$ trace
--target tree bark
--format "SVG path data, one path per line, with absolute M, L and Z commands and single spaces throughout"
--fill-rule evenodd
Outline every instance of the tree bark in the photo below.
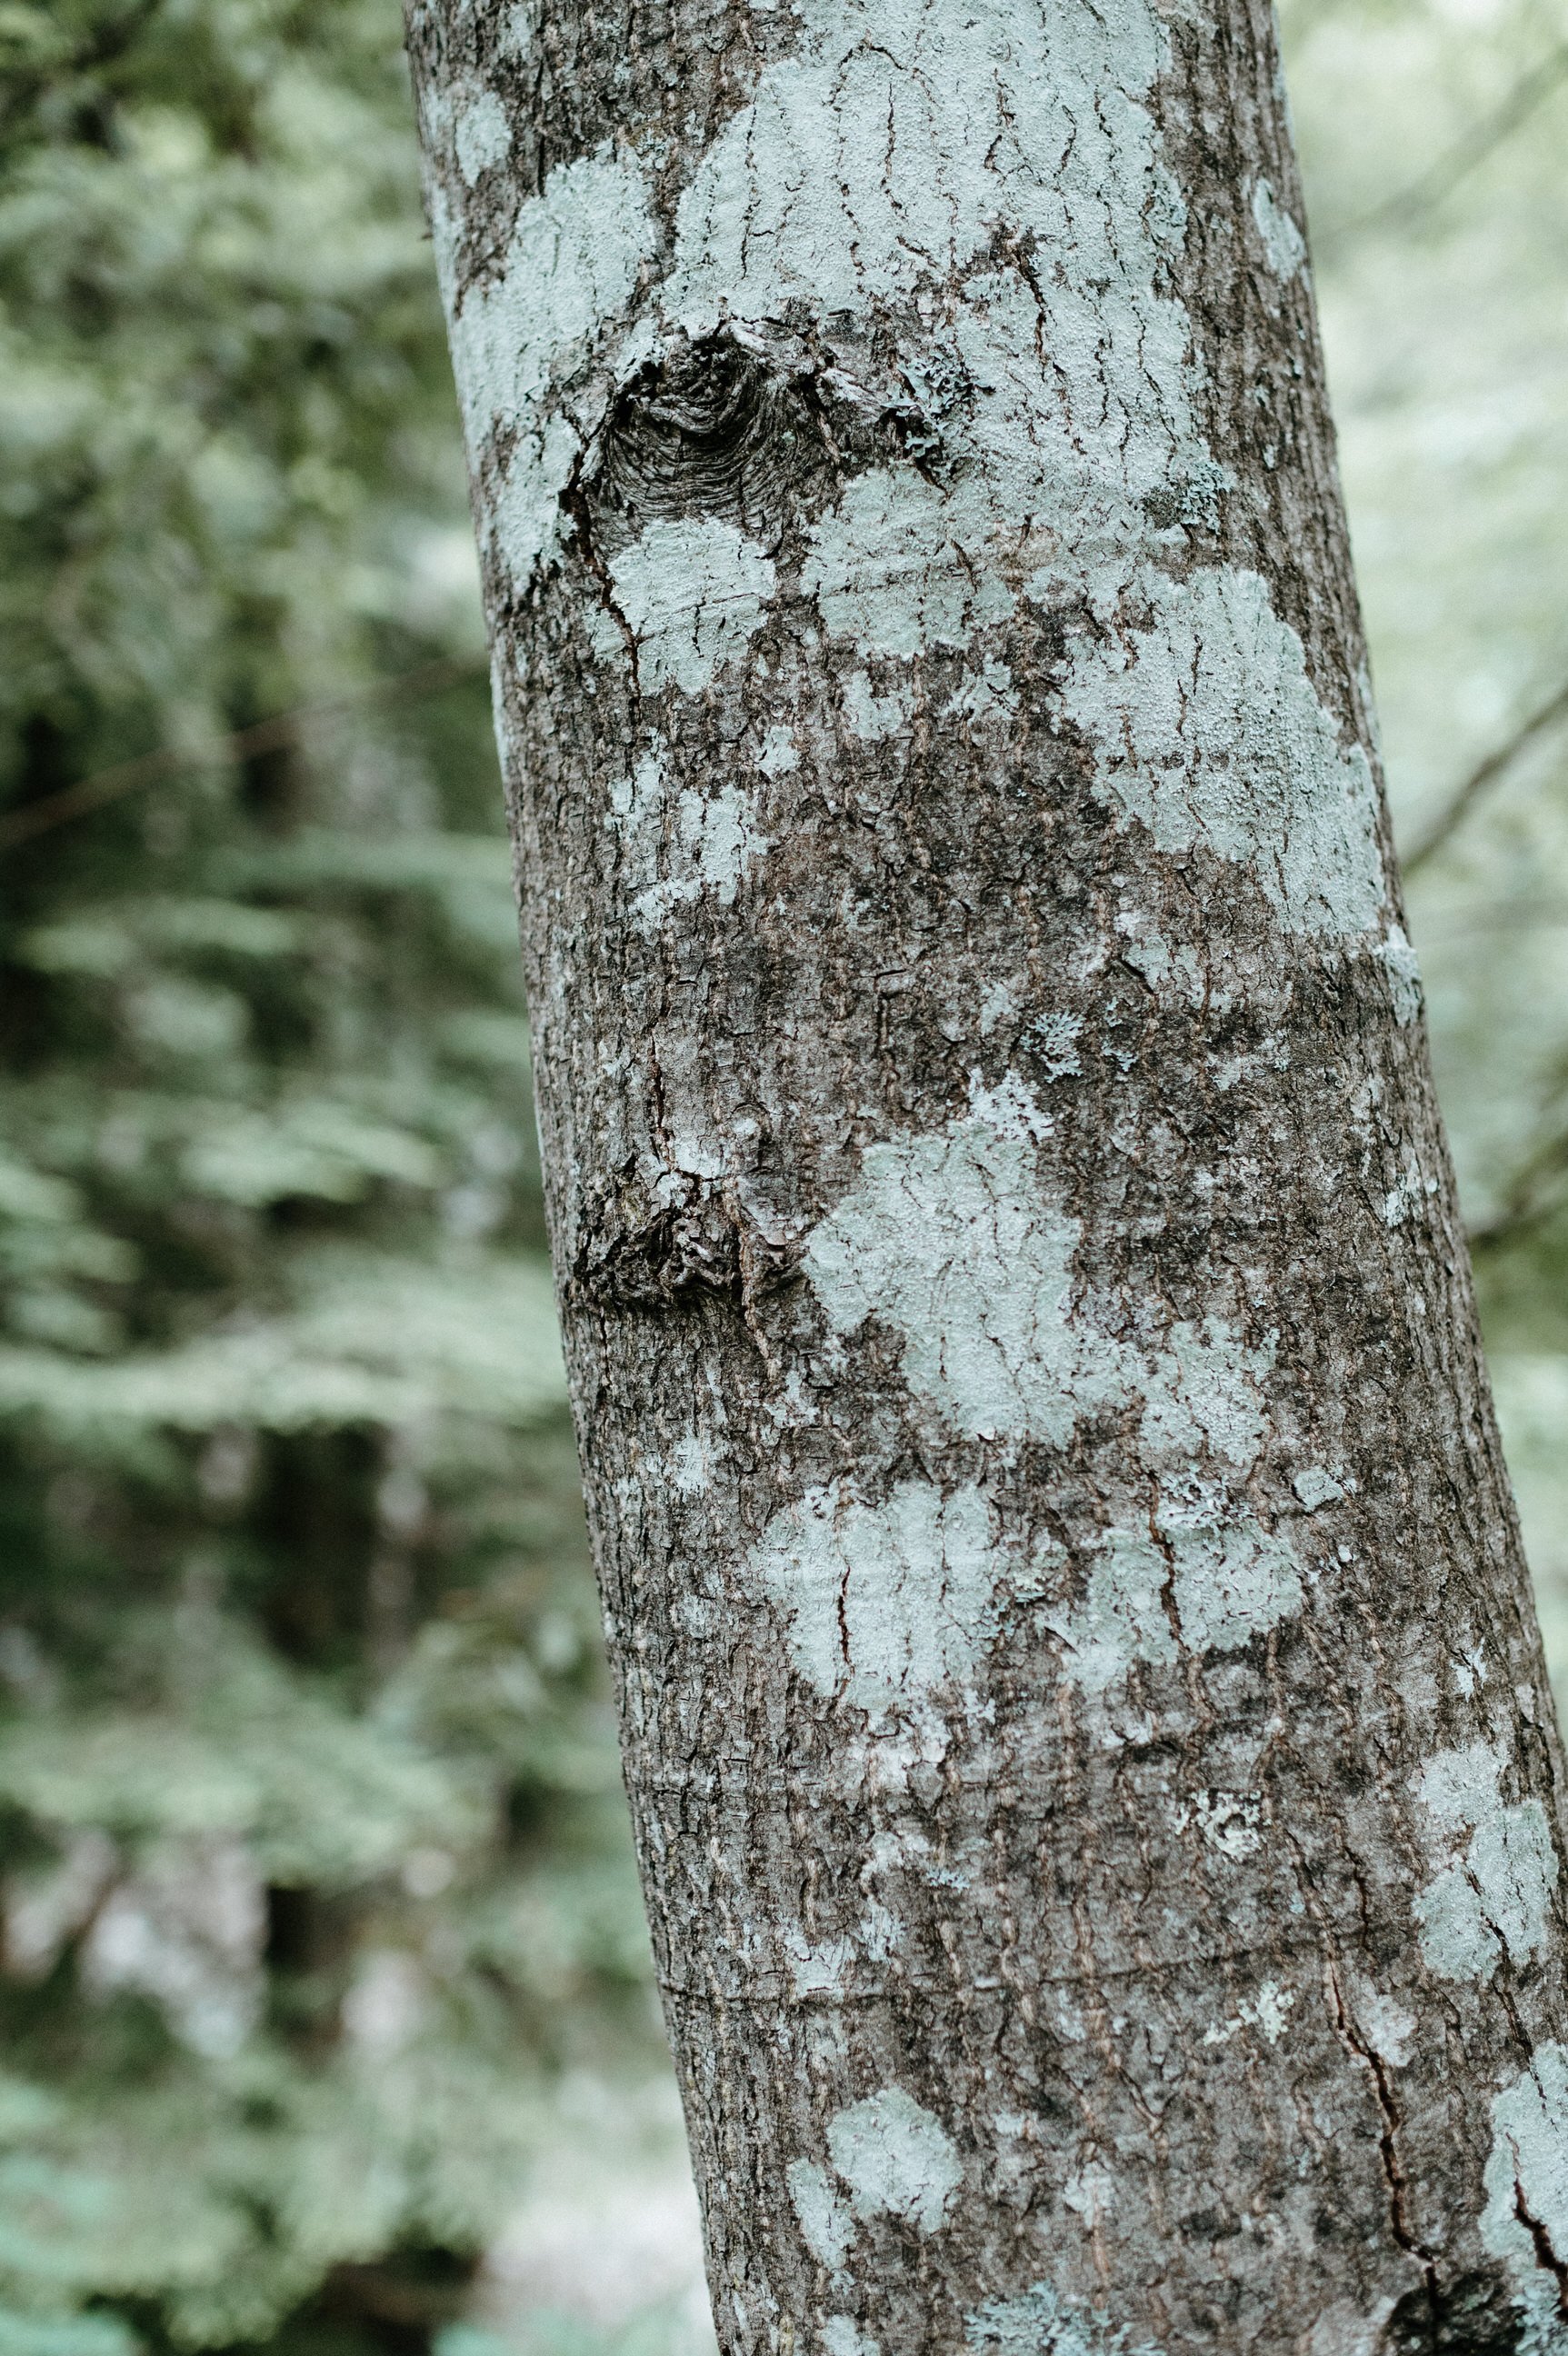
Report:
M 1487 1389 L 1389 845 L 1274 34 L 1262 0 L 412 0 L 430 209 L 467 426 L 518 865 L 553 1248 L 637 1838 L 700 2190 L 722 2346 L 853 2356 L 1541 2351 L 1568 2345 L 1568 2050 L 1559 1746 Z

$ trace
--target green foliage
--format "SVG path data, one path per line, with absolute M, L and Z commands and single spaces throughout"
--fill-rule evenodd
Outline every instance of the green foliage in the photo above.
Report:
M 110 2356 L 283 2340 L 316 2351 L 422 2344 L 458 2310 L 472 2267 L 514 2203 L 565 2067 L 640 2065 L 650 2045 L 645 1944 L 629 1865 L 584 1552 L 527 1103 L 527 1043 L 456 435 L 391 0 L 15 0 L 0 10 L 0 1811 L 6 1932 L 0 1987 L 0 2356 Z M 50 825 L 50 797 L 138 760 L 121 789 Z

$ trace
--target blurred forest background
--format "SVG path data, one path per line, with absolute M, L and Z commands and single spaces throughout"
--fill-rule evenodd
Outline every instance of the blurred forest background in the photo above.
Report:
M 146 2356 L 246 2348 L 312 2356 L 674 2356 L 704 2345 L 695 2235 L 619 1796 L 543 1254 L 524 1024 L 456 416 L 419 203 L 395 0 L 0 0 L 0 2356 Z M 1343 455 L 1411 903 L 1509 1447 L 1560 1690 L 1568 1679 L 1568 25 L 1544 0 L 1288 0 L 1286 40 Z

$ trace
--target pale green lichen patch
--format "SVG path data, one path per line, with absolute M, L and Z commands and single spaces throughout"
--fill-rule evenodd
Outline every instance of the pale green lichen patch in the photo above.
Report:
M 1157 196 L 1160 223 L 1169 233 L 1176 200 L 1155 164 L 1153 123 L 1134 100 L 1152 86 L 1166 54 L 1164 29 L 1146 0 L 1114 0 L 1102 10 L 1041 11 L 1025 0 L 981 0 L 960 16 L 933 0 L 887 9 L 866 0 L 809 0 L 802 47 L 762 73 L 754 95 L 706 154 L 679 207 L 676 263 L 665 293 L 666 307 L 695 334 L 723 317 L 776 318 L 802 298 L 822 313 L 861 309 L 872 296 L 907 294 L 929 275 L 949 279 L 985 249 L 1000 226 L 1033 230 L 1079 286 L 1125 277 L 1129 253 L 1144 262 L 1152 239 L 1143 210 Z
M 1164 530 L 1151 521 L 1151 507 L 1168 498 L 1173 473 L 1189 485 L 1219 477 L 1188 422 L 1183 381 L 1186 317 L 1151 298 L 1149 363 L 1162 376 L 1161 403 L 1176 403 L 1179 427 L 1174 447 L 1167 407 L 1143 417 L 1113 404 L 1108 420 L 1101 386 L 1069 434 L 1056 387 L 1040 372 L 1035 341 L 1062 323 L 1041 324 L 1036 290 L 1015 277 L 990 274 L 970 281 L 950 330 L 956 369 L 973 389 L 976 408 L 963 422 L 969 466 L 957 479 L 938 487 L 904 466 L 859 476 L 813 532 L 801 584 L 817 598 L 829 635 L 849 638 L 864 651 L 908 657 L 931 645 L 960 646 L 1014 611 L 1020 594 L 1044 604 L 1081 597 L 1105 620 Z M 1076 318 L 1058 349 L 1058 365 L 1065 369 L 1082 330 Z
M 1064 2205 L 1079 2216 L 1091 2231 L 1110 2218 L 1117 2207 L 1117 2180 L 1112 2170 L 1101 2162 L 1090 2162 L 1076 2169 L 1062 2183 L 1061 2195 Z M 1004 2121 L 1000 2117 L 995 2121 L 999 2133 L 1004 2132 Z
M 995 723 L 1004 726 L 1015 720 L 1020 708 L 1020 697 L 1009 665 L 995 658 L 985 660 L 978 671 L 970 674 L 942 707 L 943 716 L 962 715 L 973 724 Z
M 623 308 L 654 239 L 646 189 L 636 166 L 623 159 L 583 157 L 552 170 L 541 194 L 521 206 L 506 254 L 493 281 L 470 287 L 450 321 L 454 367 L 472 451 L 477 451 L 498 427 L 528 422 L 530 409 L 566 359 Z
M 1197 951 L 1188 944 L 1173 944 L 1148 920 L 1129 914 L 1118 919 L 1118 931 L 1130 937 L 1121 951 L 1122 961 L 1139 972 L 1155 993 L 1171 994 L 1166 988 L 1175 980 L 1176 996 L 1185 996 L 1190 1003 L 1201 1001 L 1207 985 L 1203 964 Z
M 799 767 L 800 756 L 794 732 L 789 725 L 779 723 L 768 728 L 757 765 L 768 777 L 792 773 Z
M 1080 1227 L 1041 1199 L 1032 1143 L 1026 1132 L 975 1116 L 936 1134 L 871 1146 L 865 1152 L 858 1183 L 811 1236 L 803 1267 L 833 1327 L 846 1333 L 875 1314 L 903 1335 L 905 1378 L 961 1432 L 1065 1440 L 1083 1413 L 1125 1397 L 1125 1383 L 1117 1349 L 1079 1330 L 1072 1317 L 1072 1262 Z
M 1403 1026 L 1415 1022 L 1421 1012 L 1423 998 L 1418 955 L 1401 926 L 1391 923 L 1384 938 L 1373 951 L 1387 969 L 1395 1019 Z
M 1568 2258 L 1568 2048 L 1554 2040 L 1538 2045 L 1527 2068 L 1495 2097 L 1491 2105 L 1492 2144 L 1482 2181 L 1487 2199 L 1478 2223 L 1482 2246 L 1507 2264 L 1520 2284 L 1519 2298 L 1524 2327 L 1520 2344 L 1526 2356 L 1558 2356 L 1568 2344 L 1568 2333 L 1560 2310 L 1556 2276 L 1541 2265 L 1531 2220 L 1560 2263 Z
M 852 2209 L 862 2221 L 884 2215 L 898 2218 L 929 2234 L 944 2224 L 964 2171 L 957 2147 L 939 2120 L 900 2087 L 890 2086 L 837 2113 L 828 2126 L 827 2141 L 834 2167 L 849 2188 Z
M 498 46 L 503 55 L 521 58 L 528 56 L 536 42 L 542 11 L 542 0 L 512 0 L 512 4 L 500 11 Z
M 647 691 L 669 684 L 693 695 L 709 684 L 725 663 L 736 656 L 759 626 L 775 585 L 775 567 L 764 552 L 731 525 L 714 519 L 657 520 L 610 562 L 609 571 L 617 605 L 638 643 L 639 680 Z
M 1189 1803 L 1183 1803 L 1175 1813 L 1178 1826 L 1195 1825 L 1208 1849 L 1232 1862 L 1240 1862 L 1256 1853 L 1262 1843 L 1262 1803 L 1255 1794 L 1226 1790 L 1210 1789 L 1197 1793 Z
M 1364 1986 L 1355 1990 L 1355 2011 L 1363 2033 L 1376 2052 L 1393 2068 L 1408 2067 L 1419 2024 L 1415 2014 L 1386 1993 Z
M 650 895 L 662 907 L 707 894 L 720 905 L 733 905 L 746 870 L 770 845 L 760 830 L 750 798 L 737 787 L 721 787 L 708 795 L 690 788 L 681 794 L 675 806 L 674 849 L 688 871 L 674 873 Z
M 1438 1829 L 1454 1842 L 1469 1834 L 1462 1850 L 1413 1901 L 1423 1954 L 1433 1971 L 1447 1980 L 1489 1980 L 1506 1954 L 1517 1964 L 1530 1959 L 1546 1941 L 1551 1900 L 1561 1870 L 1545 1811 L 1537 1799 L 1509 1806 L 1500 1798 L 1501 1758 L 1491 1745 L 1477 1744 L 1436 1754 L 1417 1778 L 1417 1794 Z
M 1040 2281 L 1015 2297 L 989 2299 L 965 2319 L 965 2344 L 979 2356 L 1159 2356 L 1159 2351 L 1146 2342 L 1133 2343 L 1128 2332 L 1080 2301 L 1063 2299 L 1047 2282 Z
M 1182 1646 L 1199 1653 L 1236 1651 L 1301 1610 L 1305 1584 L 1295 1552 L 1230 1486 L 1255 1465 L 1267 1429 L 1264 1387 L 1274 1346 L 1249 1347 L 1220 1317 L 1176 1323 L 1159 1345 L 1145 1350 L 1109 1333 L 1079 1296 L 1073 1264 L 1080 1230 L 1040 1182 L 1037 1147 L 1051 1124 L 1031 1097 L 1013 1081 L 991 1091 L 973 1084 L 971 1112 L 933 1135 L 905 1137 L 867 1148 L 857 1182 L 810 1236 L 802 1265 L 832 1328 L 847 1335 L 875 1319 L 901 1336 L 903 1378 L 960 1435 L 1066 1443 L 1087 1417 L 1138 1410 L 1137 1461 L 1161 1502 L 1104 1535 L 1090 1554 L 1082 1596 L 1047 1620 L 1063 1645 L 1066 1672 L 1091 1695 L 1121 1683 L 1134 1663 L 1169 1664 Z M 901 1534 L 839 1496 L 796 1508 L 764 1579 L 776 1601 L 789 1597 L 797 1662 L 823 1693 L 846 1689 L 837 1598 L 866 1611 L 927 1685 L 961 1676 L 979 1647 L 991 1640 L 1006 1577 L 983 1535 L 981 1494 L 961 1491 L 967 1569 L 951 1590 L 961 1612 L 930 1584 L 940 1552 L 931 1504 Z M 885 1676 L 854 1691 L 886 1708 L 896 1695 Z M 854 1535 L 854 1556 L 823 1543 L 829 1524 Z M 893 1558 L 895 1538 L 919 1550 Z M 913 1516 L 916 1494 L 913 1484 L 900 1510 Z M 1194 1466 L 1207 1461 L 1215 1475 L 1198 1480 Z
M 861 2330 L 852 2318 L 839 2313 L 826 2319 L 822 2326 L 822 2341 L 827 2356 L 880 2356 L 880 2343 Z
M 1254 2029 L 1271 2045 L 1277 2044 L 1285 2031 L 1289 2014 L 1295 2003 L 1295 1993 L 1267 1978 L 1259 1985 L 1255 1997 L 1242 2000 L 1232 2014 L 1205 2030 L 1204 2046 L 1224 2046 L 1248 2029 Z
M 1299 273 L 1306 258 L 1305 240 L 1293 217 L 1280 205 L 1269 180 L 1261 177 L 1254 186 L 1251 209 L 1259 240 L 1271 271 L 1283 281 L 1288 281 Z
M 800 1926 L 793 1926 L 781 1936 L 797 1997 L 842 1994 L 847 1975 L 855 1961 L 855 1943 L 846 1938 L 812 1943 Z
M 851 639 L 862 652 L 909 658 L 935 645 L 965 646 L 979 628 L 1006 618 L 1016 600 L 1005 584 L 969 562 L 971 544 L 984 545 L 988 519 L 966 532 L 965 503 L 943 493 L 911 471 L 875 470 L 858 477 L 812 534 L 812 551 L 802 571 L 802 587 L 816 597 L 829 635 Z
M 1300 1612 L 1303 1600 L 1303 1579 L 1294 1550 L 1284 1538 L 1268 1533 L 1249 1514 L 1235 1526 L 1164 1527 L 1172 1559 L 1171 1587 L 1184 1644 L 1197 1653 L 1237 1651 Z
M 1083 1692 L 1096 1696 L 1122 1682 L 1133 1663 L 1164 1664 L 1176 1659 L 1176 1640 L 1164 1597 L 1170 1569 L 1165 1555 L 1139 1532 L 1109 1532 L 1092 1558 L 1082 1599 L 1069 1610 L 1048 1618 L 1047 1623 L 1065 1645 L 1067 1671 Z
M 1083 1029 L 1083 1017 L 1075 1013 L 1054 1012 L 1039 1015 L 1024 1033 L 1024 1041 L 1048 1082 L 1080 1075 L 1083 1070 L 1079 1043 Z
M 624 845 L 626 884 L 633 922 L 641 932 L 654 932 L 675 908 L 706 899 L 719 906 L 733 905 L 750 865 L 770 847 L 761 830 L 751 798 L 736 783 L 718 784 L 706 791 L 689 786 L 672 796 L 663 757 L 656 748 L 643 755 L 629 776 L 611 785 L 608 815 Z
M 842 687 L 842 709 L 850 730 L 861 742 L 875 743 L 897 734 L 910 719 L 914 698 L 906 687 L 879 695 L 875 692 L 868 674 L 863 670 L 852 673 Z
M 1178 1644 L 1197 1653 L 1236 1651 L 1301 1610 L 1303 1585 L 1299 1563 L 1286 1541 L 1265 1531 L 1243 1507 L 1234 1527 L 1163 1528 L 1159 1543 L 1137 1529 L 1111 1531 L 1095 1552 L 1081 1601 L 1047 1620 L 1065 1648 L 1068 1674 L 1087 1693 L 1101 1694 L 1121 1682 L 1134 1663 L 1160 1665 L 1176 1659 Z
M 582 443 L 569 419 L 554 414 L 535 433 L 524 433 L 517 440 L 491 498 L 485 524 L 486 542 L 498 552 L 518 593 L 526 588 L 540 564 L 555 554 L 567 528 L 559 496 L 570 479 Z
M 822 317 L 941 287 L 944 315 L 924 336 L 939 364 L 915 370 L 938 430 L 964 383 L 966 471 L 938 485 L 907 466 L 860 477 L 818 529 L 805 576 L 831 632 L 887 654 L 960 643 L 1011 610 L 1019 590 L 1047 599 L 1072 587 L 1108 615 L 1135 561 L 1176 524 L 1211 511 L 1222 477 L 1197 431 L 1191 398 L 1191 332 L 1185 310 L 1160 287 L 1181 239 L 1185 217 L 1144 101 L 1167 55 L 1167 33 L 1149 0 L 1112 0 L 1102 9 L 1041 10 L 1026 0 L 983 0 L 957 17 L 937 0 L 891 8 L 822 3 L 810 7 L 801 48 L 763 71 L 755 93 L 704 156 L 679 206 L 675 261 L 661 294 L 666 316 L 695 336 L 729 320 L 781 320 L 800 305 Z M 1033 278 L 984 266 L 998 236 L 1032 242 L 1052 263 Z
M 1199 847 L 1250 871 L 1285 924 L 1294 930 L 1342 937 L 1362 934 L 1377 923 L 1386 901 L 1374 780 L 1361 746 L 1341 747 L 1337 724 L 1311 685 L 1300 637 L 1273 611 L 1266 584 L 1254 573 L 1222 567 L 1179 583 L 1151 573 L 1143 584 L 1152 616 L 1147 625 L 1079 648 L 1061 695 L 1061 711 L 1095 749 L 1094 791 L 1116 811 L 1146 826 L 1159 851 L 1180 855 Z
M 854 2220 L 823 2169 L 816 2163 L 799 2158 L 787 2170 L 788 2186 L 805 2244 L 818 2262 L 831 2273 L 837 2273 L 843 2265 L 857 2230 Z
M 1254 1462 L 1266 1426 L 1262 1386 L 1273 1363 L 1273 1347 L 1246 1348 L 1221 1318 L 1176 1323 L 1152 1356 L 1106 1333 L 1078 1301 L 1073 1263 L 1080 1231 L 1040 1183 L 1036 1147 L 1049 1119 L 1015 1082 L 992 1092 L 973 1089 L 973 1111 L 937 1133 L 877 1143 L 865 1151 L 858 1181 L 810 1237 L 802 1265 L 834 1329 L 847 1333 L 875 1316 L 903 1335 L 905 1378 L 961 1432 L 1065 1440 L 1086 1414 L 1141 1399 L 1140 1453 L 1152 1470 L 1206 1450 L 1243 1472 Z
M 979 1490 L 965 1486 L 947 1496 L 928 1482 L 900 1483 L 883 1505 L 870 1506 L 837 1488 L 817 1489 L 771 1520 L 753 1560 L 761 1586 L 788 1619 L 789 1650 L 797 1670 L 822 1696 L 834 1696 L 881 1719 L 897 1708 L 917 1705 L 935 1690 L 969 1682 L 982 1650 L 994 1633 L 1008 1558 L 992 1539 L 990 1508 Z
M 1267 1430 L 1261 1387 L 1273 1362 L 1273 1348 L 1247 1349 L 1223 1320 L 1211 1316 L 1200 1324 L 1183 1321 L 1171 1328 L 1161 1355 L 1158 1383 L 1143 1417 L 1140 1438 L 1144 1461 L 1153 1464 L 1166 1457 L 1187 1457 L 1205 1447 L 1242 1472 L 1251 1469 Z
M 1453 1833 L 1474 1826 L 1486 1807 L 1496 1800 L 1502 1767 L 1501 1752 L 1494 1743 L 1479 1742 L 1442 1750 L 1425 1762 L 1415 1777 L 1414 1789 L 1423 1807 L 1441 1828 Z
M 504 106 L 495 92 L 485 89 L 458 114 L 454 135 L 454 152 L 465 182 L 472 187 L 485 171 L 504 160 L 511 146 L 511 134 Z

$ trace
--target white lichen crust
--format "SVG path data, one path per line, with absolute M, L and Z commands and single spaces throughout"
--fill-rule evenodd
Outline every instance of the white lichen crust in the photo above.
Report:
M 497 0 L 413 0 L 410 25 L 438 258 L 468 442 L 519 873 L 552 1232 L 637 1835 L 707 2227 L 717 2328 L 728 2356 L 1505 2356 L 1568 2350 L 1568 2080 L 1560 1761 L 1492 1420 L 1386 834 L 1273 30 L 1260 0 L 796 0 L 518 9 Z

